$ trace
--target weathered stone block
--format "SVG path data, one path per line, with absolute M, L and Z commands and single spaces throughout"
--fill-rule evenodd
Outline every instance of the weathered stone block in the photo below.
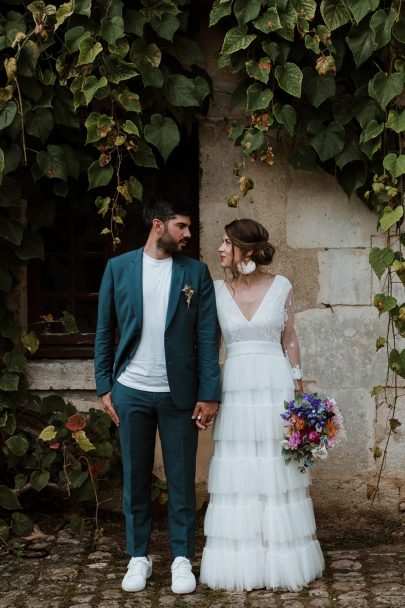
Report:
M 350 249 L 341 249 L 337 250 L 318 251 L 319 277 L 319 292 L 316 302 L 333 305 L 365 305 L 369 306 L 371 303 L 371 291 L 372 271 L 368 259 L 369 254 L 368 250 Z

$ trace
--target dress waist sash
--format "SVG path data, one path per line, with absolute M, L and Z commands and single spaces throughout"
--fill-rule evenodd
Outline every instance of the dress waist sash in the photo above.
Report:
M 268 341 L 251 340 L 253 341 L 244 341 L 232 343 L 226 346 L 227 358 L 243 355 L 255 355 L 259 354 L 268 355 L 285 356 L 280 343 Z

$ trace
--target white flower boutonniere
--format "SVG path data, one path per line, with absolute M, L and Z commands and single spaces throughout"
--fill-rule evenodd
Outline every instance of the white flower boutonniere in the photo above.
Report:
M 190 307 L 191 299 L 194 294 L 194 290 L 191 285 L 185 284 L 185 285 L 182 290 L 181 290 L 184 295 L 186 300 L 187 308 L 189 308 Z

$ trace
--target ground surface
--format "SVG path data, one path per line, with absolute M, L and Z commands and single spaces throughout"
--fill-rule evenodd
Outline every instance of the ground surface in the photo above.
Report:
M 324 577 L 298 593 L 276 592 L 264 590 L 234 593 L 210 590 L 199 584 L 194 595 L 174 596 L 170 590 L 170 557 L 167 546 L 167 525 L 165 513 L 157 513 L 151 549 L 155 569 L 145 591 L 133 594 L 121 592 L 120 584 L 128 559 L 123 550 L 123 531 L 121 517 L 102 515 L 103 534 L 95 544 L 89 536 L 79 539 L 72 534 L 61 515 L 38 515 L 37 520 L 44 535 L 29 542 L 22 555 L 0 552 L 0 608 L 220 608 L 224 607 L 247 608 L 405 608 L 405 524 L 398 518 L 386 518 L 380 514 L 369 512 L 349 516 L 326 511 L 317 513 L 319 539 L 325 554 L 326 568 Z M 198 527 L 197 552 L 193 570 L 197 575 L 204 539 L 202 532 L 202 514 L 200 514 Z

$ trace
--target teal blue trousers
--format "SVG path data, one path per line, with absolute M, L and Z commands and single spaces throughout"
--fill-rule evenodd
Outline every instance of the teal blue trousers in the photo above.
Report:
M 156 432 L 158 428 L 161 442 L 163 459 L 168 491 L 168 520 L 170 545 L 173 558 L 179 556 L 192 557 L 195 550 L 195 474 L 198 430 L 192 417 L 192 410 L 183 410 L 176 407 L 172 400 L 170 393 L 159 393 L 136 390 L 115 382 L 112 391 L 112 399 L 120 420 L 119 430 L 123 471 L 123 509 L 126 525 L 126 544 L 128 554 L 134 557 L 144 556 L 148 554 L 152 526 L 151 505 L 151 479 L 154 462 Z

